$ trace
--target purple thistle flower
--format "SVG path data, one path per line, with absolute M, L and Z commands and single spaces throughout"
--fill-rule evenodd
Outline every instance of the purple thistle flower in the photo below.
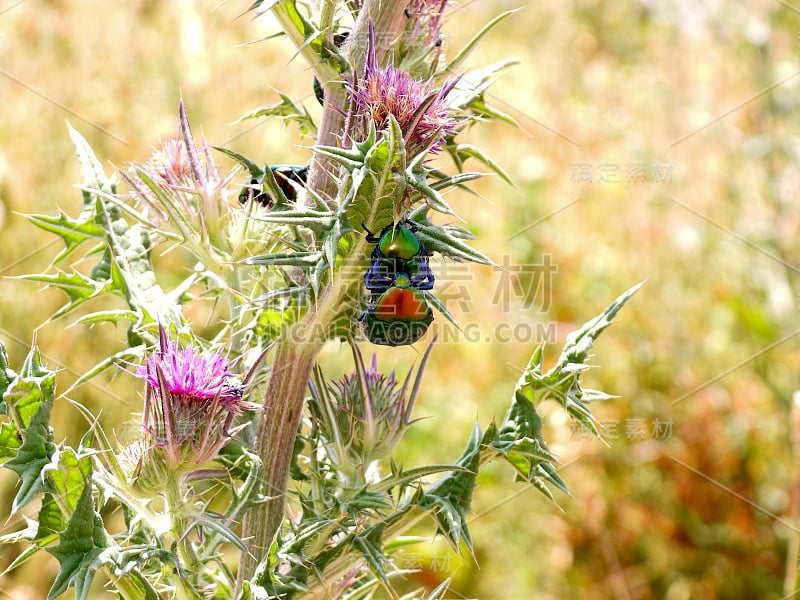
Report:
M 169 468 L 177 469 L 191 464 L 201 465 L 213 459 L 221 447 L 237 433 L 241 427 L 230 429 L 235 417 L 255 406 L 243 400 L 244 386 L 232 381 L 233 374 L 229 370 L 229 361 L 216 353 L 200 354 L 194 347 L 180 348 L 177 343 L 168 341 L 165 330 L 160 326 L 160 349 L 146 360 L 145 365 L 138 368 L 136 374 L 146 381 L 145 403 L 142 418 L 143 431 L 152 438 L 153 447 L 163 449 Z
M 349 87 L 354 100 L 355 116 L 365 121 L 372 120 L 379 131 L 389 124 L 389 114 L 394 117 L 403 133 L 407 154 L 411 158 L 427 151 L 435 153 L 441 149 L 446 135 L 455 133 L 458 122 L 448 108 L 445 98 L 455 85 L 458 79 L 449 80 L 437 92 L 432 81 L 414 78 L 407 72 L 392 66 L 381 68 L 377 63 L 374 48 L 374 31 L 370 30 L 370 44 L 363 77 Z

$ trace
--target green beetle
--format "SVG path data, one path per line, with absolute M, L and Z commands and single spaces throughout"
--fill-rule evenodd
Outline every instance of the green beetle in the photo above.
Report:
M 373 301 L 360 317 L 366 337 L 373 343 L 381 345 L 396 346 L 412 344 L 422 337 L 433 320 L 433 313 L 422 292 L 414 287 L 407 275 L 402 274 L 397 276 L 393 285 L 377 297 L 373 296 Z

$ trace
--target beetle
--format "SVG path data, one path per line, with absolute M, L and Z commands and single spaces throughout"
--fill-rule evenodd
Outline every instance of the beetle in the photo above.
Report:
M 380 345 L 397 346 L 413 344 L 426 332 L 433 319 L 433 313 L 421 290 L 413 286 L 410 278 L 404 274 L 396 276 L 394 284 L 377 296 L 373 293 L 373 300 L 368 307 L 359 317 L 366 336 L 371 342 Z
M 278 185 L 288 200 L 294 202 L 297 198 L 298 186 L 304 187 L 307 181 L 308 173 L 308 165 L 288 165 L 280 164 L 269 166 Z M 271 208 L 275 203 L 272 197 L 264 188 L 264 176 L 260 178 L 253 177 L 243 188 L 239 196 L 240 205 L 244 205 L 251 201 L 255 201 L 265 208 Z
M 430 254 L 415 234 L 417 224 L 407 219 L 400 222 L 386 225 L 377 236 L 364 226 L 367 233 L 367 241 L 375 244 L 371 256 L 371 265 L 364 278 L 366 288 L 371 292 L 374 299 L 396 285 L 396 280 L 402 274 L 408 278 L 409 286 L 417 290 L 429 290 L 433 288 L 435 278 L 429 264 Z

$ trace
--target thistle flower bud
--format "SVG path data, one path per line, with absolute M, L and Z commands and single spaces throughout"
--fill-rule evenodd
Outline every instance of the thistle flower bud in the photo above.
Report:
M 162 228 L 180 236 L 189 249 L 207 266 L 228 260 L 231 247 L 231 237 L 228 231 L 229 226 L 240 227 L 236 219 L 242 216 L 242 211 L 231 210 L 231 198 L 238 193 L 232 184 L 236 170 L 220 177 L 205 140 L 198 144 L 192 135 L 185 108 L 182 102 L 179 107 L 180 137 L 169 139 L 153 151 L 147 162 L 132 165 L 128 171 L 122 171 L 121 176 L 131 185 L 132 193 L 154 227 Z
M 409 371 L 402 385 L 396 380 L 394 370 L 387 377 L 378 370 L 377 358 L 374 354 L 370 367 L 366 368 L 361 354 L 357 346 L 353 345 L 356 370 L 337 381 L 326 382 L 318 368 L 310 385 L 312 399 L 309 405 L 313 417 L 326 441 L 326 449 L 331 459 L 344 474 L 352 474 L 358 471 L 365 472 L 370 463 L 389 454 L 400 440 L 411 421 L 411 416 L 427 361 L 432 348 L 433 341 L 425 353 L 410 387 L 413 371 Z
M 200 353 L 192 346 L 182 349 L 174 342 L 168 341 L 165 331 L 160 326 L 160 348 L 136 372 L 146 383 L 144 407 L 142 417 L 142 428 L 151 452 L 149 458 L 164 462 L 155 469 L 149 468 L 145 460 L 142 468 L 149 472 L 163 472 L 163 468 L 180 471 L 205 464 L 214 458 L 222 446 L 230 440 L 242 427 L 231 428 L 235 418 L 244 411 L 251 410 L 256 406 L 243 400 L 244 386 L 237 383 L 229 369 L 229 361 L 216 353 Z
M 149 159 L 142 166 L 146 172 L 163 183 L 174 185 L 188 185 L 192 179 L 192 174 L 188 154 L 185 147 L 184 141 L 178 138 L 168 138 L 161 146 L 154 149 Z

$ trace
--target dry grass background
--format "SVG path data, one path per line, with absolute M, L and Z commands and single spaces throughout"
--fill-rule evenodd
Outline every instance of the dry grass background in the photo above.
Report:
M 522 61 L 493 88 L 494 103 L 520 121 L 520 130 L 501 124 L 473 129 L 471 141 L 488 149 L 518 183 L 516 190 L 491 177 L 475 186 L 484 198 L 456 194 L 448 198 L 478 236 L 476 246 L 500 263 L 537 265 L 548 254 L 558 269 L 547 291 L 547 311 L 503 286 L 503 272 L 477 267 L 446 277 L 450 266 L 436 263 L 440 288 L 462 323 L 480 325 L 479 340 L 438 345 L 417 414 L 425 417 L 408 435 L 398 457 L 408 464 L 454 459 L 476 419 L 484 425 L 501 415 L 534 343 L 497 340 L 492 333 L 509 324 L 554 325 L 557 341 L 640 279 L 648 282 L 600 341 L 587 384 L 621 396 L 595 409 L 610 429 L 608 445 L 575 438 L 561 413 L 545 406 L 549 439 L 564 463 L 563 475 L 573 492 L 556 507 L 497 467 L 484 473 L 475 497 L 472 527 L 480 569 L 451 555 L 440 539 L 407 558 L 426 567 L 413 581 L 432 584 L 454 573 L 453 598 L 782 598 L 787 541 L 797 526 L 788 519 L 793 458 L 789 443 L 789 412 L 798 372 L 798 312 L 800 115 L 799 5 L 788 2 L 619 1 L 535 2 L 504 23 L 470 59 L 478 67 L 510 55 Z M 292 130 L 277 122 L 231 124 L 241 113 L 276 100 L 278 88 L 315 109 L 309 73 L 282 40 L 246 44 L 274 31 L 267 18 L 238 17 L 248 3 L 197 1 L 103 3 L 72 0 L 7 0 L 0 7 L 0 200 L 3 212 L 0 272 L 5 277 L 44 270 L 59 248 L 20 218 L 19 212 L 79 211 L 78 170 L 66 131 L 65 118 L 84 134 L 110 169 L 147 157 L 153 144 L 175 132 L 179 93 L 186 102 L 196 134 L 269 163 L 306 162 L 309 153 Z M 35 328 L 62 303 L 58 293 L 7 278 L 0 280 L 0 335 L 16 368 L 26 353 Z M 49 367 L 58 368 L 61 391 L 96 359 L 96 347 L 120 344 L 124 330 L 73 328 L 57 321 L 35 331 Z M 114 427 L 128 419 L 139 401 L 138 385 L 125 378 L 99 380 L 72 393 Z M 51 557 L 43 555 L 0 581 L 0 590 L 14 600 L 43 597 L 58 567 Z M 471 2 L 452 12 L 445 27 L 450 47 L 456 48 L 494 14 L 517 4 Z M 64 401 L 55 410 L 56 437 L 76 441 L 85 424 Z M 416 348 L 380 350 L 381 360 L 403 371 L 419 356 Z M 12 474 L 1 472 L 0 515 L 6 517 L 16 482 Z M 347 363 L 333 345 L 321 357 L 335 368 Z M 656 420 L 672 423 L 672 433 L 657 440 L 651 431 Z M 21 548 L 0 549 L 2 569 Z M 22 525 L 18 515 L 3 525 L 3 533 Z M 509 304 L 497 304 L 497 289 L 508 292 Z

